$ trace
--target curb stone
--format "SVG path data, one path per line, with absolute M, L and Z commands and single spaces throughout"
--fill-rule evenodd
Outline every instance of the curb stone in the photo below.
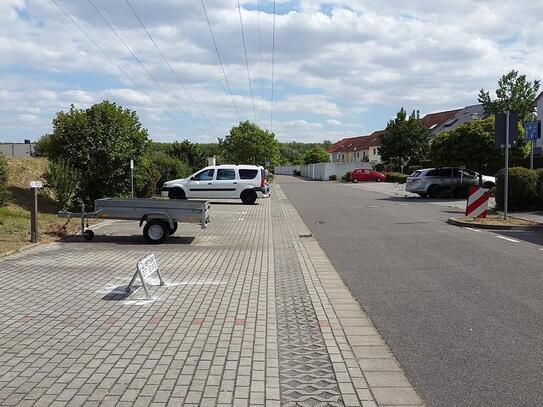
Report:
M 495 230 L 511 230 L 530 231 L 534 231 L 543 230 L 543 225 L 539 224 L 531 226 L 527 225 L 500 225 L 480 224 L 472 222 L 463 221 L 457 218 L 448 218 L 447 223 L 455 226 L 464 227 L 475 227 L 480 229 Z

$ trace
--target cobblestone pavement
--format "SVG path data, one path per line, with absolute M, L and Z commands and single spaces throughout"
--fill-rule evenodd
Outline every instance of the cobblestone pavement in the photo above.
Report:
M 83 242 L 78 239 L 39 246 L 0 260 L 2 283 L 0 326 L 0 405 L 71 406 L 258 405 L 327 406 L 423 405 L 399 365 L 279 187 L 275 185 L 272 199 L 261 200 L 254 207 L 236 203 L 212 203 L 210 226 L 204 231 L 193 225 L 182 225 L 174 236 L 161 246 L 146 246 L 136 222 L 111 222 L 100 227 L 93 242 Z M 128 295 L 123 291 L 134 272 L 137 260 L 154 251 L 167 286 L 161 288 L 155 280 L 151 288 L 152 300 L 146 300 L 142 289 Z

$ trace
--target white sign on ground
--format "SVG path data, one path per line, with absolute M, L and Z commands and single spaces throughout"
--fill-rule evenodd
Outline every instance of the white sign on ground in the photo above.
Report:
M 43 182 L 41 181 L 30 181 L 29 186 L 29 188 L 33 189 L 34 188 L 43 188 Z
M 158 276 L 160 281 L 160 286 L 164 286 L 165 283 L 161 276 L 156 258 L 154 254 L 150 254 L 138 261 L 137 265 L 137 269 L 128 286 L 126 291 L 131 292 L 133 284 L 138 275 L 140 279 L 148 300 L 150 300 L 151 296 L 147 288 L 147 285 L 144 279 L 148 278 L 156 272 Z

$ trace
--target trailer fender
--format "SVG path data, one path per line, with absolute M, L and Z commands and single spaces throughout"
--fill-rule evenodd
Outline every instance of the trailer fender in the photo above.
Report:
M 162 220 L 168 223 L 170 229 L 174 229 L 174 221 L 172 217 L 167 213 L 161 212 L 157 212 L 159 213 L 150 213 L 146 214 L 140 219 L 139 226 L 141 227 L 143 223 L 149 221 L 153 219 L 157 219 Z

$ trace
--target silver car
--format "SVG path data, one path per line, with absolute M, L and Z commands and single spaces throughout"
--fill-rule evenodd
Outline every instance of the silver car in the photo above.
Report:
M 431 168 L 414 171 L 407 179 L 405 190 L 419 195 L 424 197 L 428 196 L 433 198 L 439 195 L 443 188 L 447 187 L 452 184 L 460 184 L 479 185 L 479 173 L 470 170 L 450 167 L 444 167 L 440 168 Z M 486 188 L 493 188 L 496 183 L 495 177 L 482 175 L 483 186 Z

